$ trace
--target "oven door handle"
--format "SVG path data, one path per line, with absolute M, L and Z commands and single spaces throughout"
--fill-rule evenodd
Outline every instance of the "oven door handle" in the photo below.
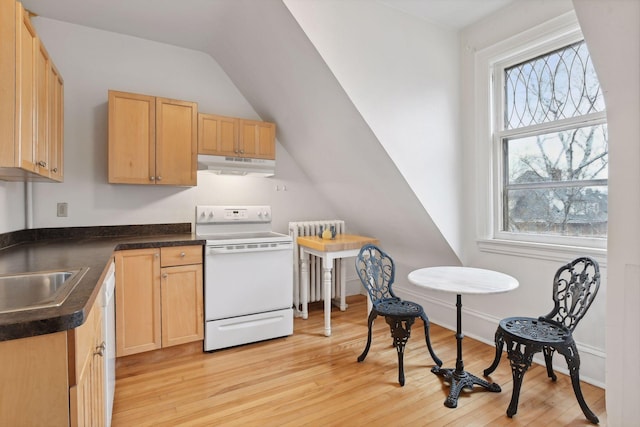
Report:
M 277 251 L 292 250 L 293 246 L 294 245 L 290 244 L 264 245 L 266 246 L 260 245 L 249 244 L 245 245 L 235 245 L 213 246 L 206 246 L 206 255 L 225 254 L 245 253 L 252 252 L 258 252 Z

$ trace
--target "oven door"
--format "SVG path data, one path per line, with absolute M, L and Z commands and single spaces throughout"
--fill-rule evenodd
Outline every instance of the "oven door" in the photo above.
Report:
M 207 244 L 205 262 L 205 319 L 209 321 L 291 308 L 293 304 L 293 271 L 292 258 L 293 242 L 262 243 L 223 245 Z

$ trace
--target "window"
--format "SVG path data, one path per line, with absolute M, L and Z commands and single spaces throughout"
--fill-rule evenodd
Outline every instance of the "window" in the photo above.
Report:
M 580 239 L 584 241 L 606 238 L 607 227 L 608 161 L 608 140 L 604 98 L 586 44 L 583 40 L 565 42 L 541 54 L 518 55 L 494 64 L 493 71 L 494 142 L 497 154 L 495 216 L 494 234 L 499 238 L 567 244 L 571 240 Z

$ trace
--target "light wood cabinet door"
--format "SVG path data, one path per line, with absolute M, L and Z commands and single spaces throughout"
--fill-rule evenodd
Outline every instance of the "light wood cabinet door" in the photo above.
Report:
M 51 168 L 51 94 L 51 80 L 50 69 L 53 63 L 44 45 L 39 38 L 22 4 L 11 0 L 0 0 L 0 77 L 0 149 L 0 179 L 12 181 L 52 181 Z M 62 181 L 62 175 L 53 177 L 54 180 Z
M 62 77 L 53 63 L 51 62 L 49 68 L 49 94 L 48 98 L 49 106 L 48 110 L 49 112 L 49 168 L 50 178 L 57 181 L 63 181 L 64 177 L 64 83 Z
M 109 91 L 109 130 L 108 179 L 110 183 L 147 184 L 153 184 L 155 180 L 155 152 L 156 106 L 155 97 L 114 91 Z
M 93 306 L 85 323 L 69 333 L 74 335 L 75 375 L 70 376 L 75 379 L 75 383 L 69 389 L 71 426 L 104 426 L 105 422 L 104 406 L 105 402 L 104 387 L 105 375 L 104 368 L 105 346 L 102 324 L 104 314 L 98 298 Z
M 161 348 L 161 304 L 160 275 L 160 249 L 139 249 L 135 250 L 118 251 L 115 255 L 116 274 L 116 356 L 118 357 Z
M 161 185 L 192 186 L 197 185 L 197 103 L 184 101 L 180 101 L 164 98 L 156 98 L 156 162 L 155 183 Z
M 37 38 L 37 46 L 35 58 L 35 123 L 34 127 L 35 133 L 35 153 L 36 169 L 37 173 L 48 178 L 50 173 L 49 166 L 49 98 L 50 57 L 44 46 L 39 38 Z
M 275 123 L 247 120 L 242 119 L 239 123 L 240 128 L 239 137 L 239 143 L 241 151 L 243 157 L 269 159 L 275 159 Z
M 0 166 L 14 166 L 15 141 L 14 128 L 16 123 L 15 116 L 16 101 L 15 103 L 16 77 L 16 4 L 15 0 L 0 0 L 0 77 L 0 122 Z
M 35 106 L 36 100 L 35 86 L 36 54 L 38 50 L 38 42 L 37 35 L 24 8 L 19 2 L 16 7 L 16 26 L 17 30 L 16 43 L 16 93 L 15 118 L 16 138 L 18 142 L 17 165 L 24 170 L 31 172 L 36 172 L 36 137 L 35 124 L 36 110 Z
M 225 156 L 238 156 L 238 130 L 239 128 L 238 119 L 230 117 L 221 116 L 210 114 L 198 113 L 198 153 L 201 154 Z
M 67 332 L 54 333 L 0 342 L 0 426 L 69 426 L 69 394 L 67 346 Z
M 202 264 L 195 264 L 162 268 L 161 292 L 162 296 L 162 346 L 166 347 L 202 340 L 204 327 L 203 306 Z

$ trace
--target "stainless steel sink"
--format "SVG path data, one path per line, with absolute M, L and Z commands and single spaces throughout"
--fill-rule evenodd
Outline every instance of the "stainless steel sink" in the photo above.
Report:
M 0 313 L 5 313 L 26 310 L 59 306 L 64 302 L 86 272 L 87 268 L 61 270 L 5 275 L 0 275 Z

